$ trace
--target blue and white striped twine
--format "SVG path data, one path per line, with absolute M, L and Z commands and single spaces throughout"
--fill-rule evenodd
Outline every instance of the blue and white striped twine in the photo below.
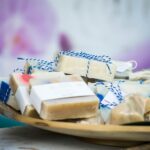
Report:
M 107 82 L 107 85 L 105 82 L 101 81 L 95 83 L 95 86 L 100 84 L 105 86 L 107 88 L 117 97 L 118 101 L 120 101 L 121 102 L 124 98 L 120 87 L 120 83 L 126 82 L 123 80 L 119 80 L 117 84 L 113 84 L 112 82 Z M 113 106 L 117 104 L 113 104 L 113 101 L 111 105 Z
M 111 75 L 111 71 L 109 65 L 110 64 L 112 64 L 111 58 L 109 56 L 103 55 L 98 55 L 90 54 L 83 52 L 67 51 L 62 51 L 58 53 L 56 57 L 55 57 L 53 61 L 49 61 L 33 58 L 23 58 L 21 57 L 16 59 L 21 60 L 28 62 L 32 62 L 37 63 L 35 64 L 37 65 L 32 65 L 32 63 L 31 64 L 31 68 L 30 68 L 31 70 L 29 71 L 32 71 L 32 69 L 36 69 L 43 70 L 51 72 L 51 71 L 55 71 L 59 61 L 59 58 L 63 55 L 65 55 L 75 57 L 84 58 L 89 60 L 93 60 L 103 62 L 107 65 L 108 69 L 110 72 Z M 18 68 L 14 69 L 14 72 L 19 71 L 19 72 L 23 72 L 26 71 L 22 68 Z

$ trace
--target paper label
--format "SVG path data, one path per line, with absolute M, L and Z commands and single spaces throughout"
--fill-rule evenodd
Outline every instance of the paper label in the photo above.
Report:
M 117 70 L 117 72 L 124 72 L 128 70 L 131 70 L 132 68 L 132 63 L 128 62 L 127 63 L 123 63 L 120 65 L 118 65 Z
M 30 96 L 33 104 L 37 111 L 40 113 L 41 105 L 42 101 L 49 100 L 59 99 L 64 98 L 74 97 L 83 96 L 90 96 L 95 95 L 88 86 L 84 82 L 80 81 L 77 81 L 73 82 L 68 82 L 54 83 L 42 85 L 37 85 L 32 87 Z
M 18 87 L 18 88 L 16 92 L 15 97 L 20 109 L 22 114 L 24 113 L 26 106 L 31 105 L 31 104 L 28 91 L 26 87 L 25 86 L 22 86 Z
M 101 106 L 104 107 L 111 108 L 111 109 L 118 105 L 120 102 L 116 96 L 112 91 L 109 91 L 101 102 Z

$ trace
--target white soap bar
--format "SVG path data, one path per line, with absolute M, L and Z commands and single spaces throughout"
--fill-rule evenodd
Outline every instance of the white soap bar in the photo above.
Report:
M 60 120 L 65 119 L 82 118 L 86 118 L 97 115 L 96 114 L 98 109 L 98 99 L 94 94 L 83 81 L 76 81 L 72 82 L 67 82 L 55 83 L 44 85 L 32 86 L 30 97 L 31 100 L 34 107 L 35 107 L 41 118 L 49 120 Z

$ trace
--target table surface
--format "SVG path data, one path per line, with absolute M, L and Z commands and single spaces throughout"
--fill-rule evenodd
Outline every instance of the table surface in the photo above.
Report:
M 92 150 L 118 150 L 123 149 L 123 148 L 100 145 L 99 145 L 88 143 L 85 142 L 76 137 L 60 134 L 55 133 L 28 126 L 24 126 L 22 127 L 2 128 L 0 128 L 0 150 Z M 143 147 L 136 147 L 134 148 L 126 148 L 126 150 L 139 150 Z M 146 150 L 150 149 L 150 145 L 146 145 L 145 147 L 144 145 L 144 150 Z

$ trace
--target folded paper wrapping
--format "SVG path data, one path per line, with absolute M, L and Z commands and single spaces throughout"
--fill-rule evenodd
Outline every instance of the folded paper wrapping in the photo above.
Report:
M 85 59 L 86 58 L 73 57 L 71 56 L 61 55 L 59 59 L 58 65 L 57 67 L 57 71 L 61 71 L 65 73 L 72 74 L 78 74 L 78 75 L 90 78 L 99 79 L 101 80 L 112 81 L 114 77 L 116 70 L 116 66 L 113 64 L 109 64 L 107 65 L 106 63 L 98 61 Z
M 146 102 L 145 99 L 138 95 L 134 95 L 136 94 L 129 96 L 127 96 L 124 101 L 125 102 L 123 102 L 117 106 L 113 109 L 111 111 L 109 123 L 112 124 L 122 124 L 136 122 L 144 121 L 144 117 L 145 107 Z
M 22 114 L 27 116 L 34 117 L 38 117 L 38 115 L 36 111 L 32 105 L 30 101 L 29 94 L 28 90 L 30 90 L 25 86 L 19 86 L 17 89 L 16 94 L 15 92 L 15 97 L 18 104 L 20 108 Z
M 10 78 L 10 86 L 11 86 L 13 91 L 18 104 L 20 109 L 21 109 L 22 114 L 33 117 L 37 117 L 38 116 L 36 111 L 32 105 L 29 98 L 29 84 L 31 79 L 39 79 L 41 81 L 40 84 L 44 82 L 45 82 L 45 80 L 57 78 L 62 77 L 64 77 L 64 75 L 65 74 L 56 72 L 48 73 L 50 72 L 46 73 L 41 72 L 39 73 L 35 73 L 31 75 L 18 73 L 13 73 Z M 36 84 L 38 84 L 37 82 Z
M 98 110 L 98 103 L 99 103 L 98 99 L 95 95 L 88 87 L 83 81 L 78 81 L 81 79 L 77 79 L 77 81 L 73 80 L 71 80 L 71 76 L 66 78 L 70 79 L 70 77 L 71 82 L 68 82 L 69 80 L 66 82 L 62 81 L 58 83 L 54 83 L 42 85 L 35 85 L 31 86 L 31 91 L 30 98 L 33 105 L 37 111 L 40 115 L 41 118 L 49 120 L 58 120 L 67 119 L 84 118 L 88 118 L 96 115 L 96 114 Z
M 116 68 L 115 78 L 123 78 L 121 79 L 126 78 L 128 78 L 130 74 L 131 72 L 132 74 L 132 71 L 136 66 L 134 68 L 133 63 L 135 61 L 131 62 L 133 61 L 114 61 L 112 62 L 116 65 L 117 69 Z

